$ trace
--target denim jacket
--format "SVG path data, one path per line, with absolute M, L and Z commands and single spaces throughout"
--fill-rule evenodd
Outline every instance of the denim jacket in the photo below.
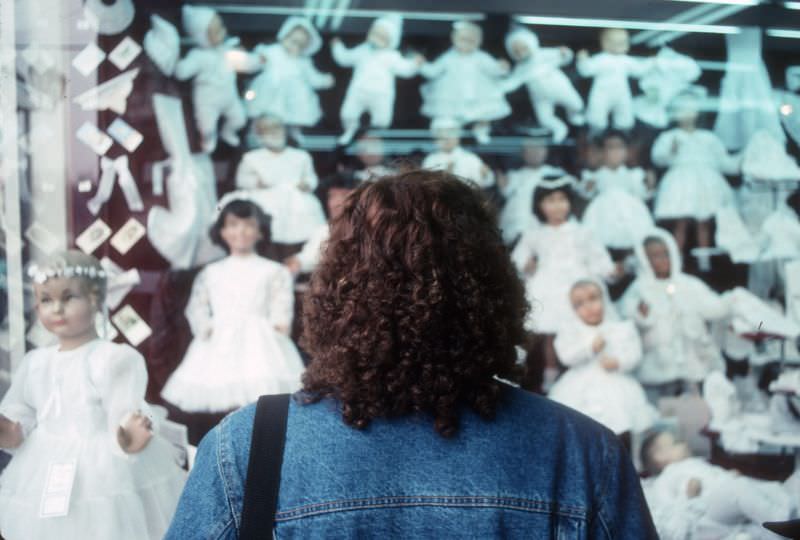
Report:
M 446 440 L 434 431 L 431 418 L 418 416 L 376 421 L 362 431 L 345 425 L 335 402 L 325 401 L 307 406 L 291 401 L 274 536 L 278 538 L 404 538 L 463 538 L 642 539 L 657 538 L 636 473 L 628 455 L 611 432 L 585 416 L 539 396 L 509 388 L 503 392 L 495 419 L 488 421 L 465 409 L 457 436 Z M 199 539 L 232 540 L 238 537 L 255 407 L 251 405 L 225 418 L 200 444 L 196 461 L 166 539 L 173 540 Z

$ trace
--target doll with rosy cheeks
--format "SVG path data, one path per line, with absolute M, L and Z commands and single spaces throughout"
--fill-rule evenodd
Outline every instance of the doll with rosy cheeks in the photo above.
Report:
M 478 155 L 460 147 L 461 126 L 454 118 L 436 118 L 431 125 L 431 133 L 439 150 L 426 156 L 422 163 L 422 168 L 438 170 L 444 170 L 460 178 L 471 181 L 481 188 L 486 189 L 491 187 L 495 182 L 494 174 Z
M 431 80 L 420 88 L 423 99 L 422 114 L 433 119 L 443 117 L 452 118 L 464 125 L 472 124 L 474 135 L 480 143 L 487 143 L 490 139 L 490 122 L 508 116 L 511 111 L 499 83 L 509 70 L 508 62 L 501 60 L 496 60 L 480 49 L 483 35 L 480 27 L 473 23 L 465 21 L 454 22 L 451 35 L 452 47 L 433 62 L 423 65 L 420 71 L 422 75 Z
M 555 340 L 555 349 L 559 359 L 568 369 L 552 387 L 549 397 L 575 409 L 600 422 L 617 434 L 641 432 L 649 428 L 659 415 L 648 403 L 643 390 L 639 384 L 629 373 L 641 360 L 641 343 L 634 324 L 629 321 L 620 321 L 602 283 L 594 280 L 578 280 L 569 291 L 569 300 L 575 313 L 570 322 L 565 322 L 557 334 Z
M 75 250 L 55 254 L 41 264 L 32 266 L 37 314 L 44 327 L 55 335 L 59 344 L 29 352 L 14 375 L 11 386 L 0 404 L 0 447 L 14 450 L 14 457 L 0 478 L 0 530 L 5 538 L 82 539 L 89 530 L 99 538 L 162 538 L 175 508 L 186 477 L 174 460 L 171 445 L 155 433 L 144 398 L 148 378 L 144 360 L 133 348 L 99 339 L 94 321 L 104 301 L 106 285 L 105 272 L 96 259 Z M 71 498 L 57 519 L 43 517 L 42 496 L 52 479 L 48 465 L 61 465 L 65 476 L 73 476 Z
M 186 313 L 194 338 L 181 363 L 169 379 L 162 392 L 163 398 L 187 412 L 218 412 L 229 411 L 256 401 L 261 394 L 290 393 L 298 389 L 304 367 L 296 347 L 289 337 L 293 314 L 294 299 L 292 275 L 284 266 L 265 258 L 259 254 L 270 241 L 270 220 L 246 192 L 235 192 L 224 196 L 220 204 L 221 210 L 211 231 L 212 239 L 228 252 L 228 257 L 204 267 L 195 280 Z
M 279 30 L 276 43 L 269 45 L 258 45 L 253 51 L 265 60 L 264 69 L 252 82 L 245 96 L 248 115 L 253 118 L 268 114 L 281 116 L 289 127 L 292 136 L 299 142 L 303 139 L 300 128 L 313 126 L 321 119 L 322 112 L 316 90 L 331 88 L 335 81 L 332 75 L 320 72 L 313 65 L 312 58 L 322 46 L 322 40 L 316 29 L 307 18 L 293 16 L 286 19 Z

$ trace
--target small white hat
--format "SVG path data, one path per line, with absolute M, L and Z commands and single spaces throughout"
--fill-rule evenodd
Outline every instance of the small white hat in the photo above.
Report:
M 277 36 L 278 41 L 282 40 L 293 30 L 298 27 L 303 29 L 309 34 L 309 43 L 305 50 L 300 53 L 304 56 L 312 56 L 319 51 L 322 46 L 322 39 L 320 35 L 309 19 L 297 16 L 291 16 L 286 19 L 281 26 Z
M 403 20 L 399 14 L 389 14 L 378 18 L 373 23 L 373 25 L 381 25 L 387 30 L 390 36 L 390 40 L 389 46 L 396 49 L 399 45 L 402 37 Z
M 200 6 L 185 5 L 182 9 L 182 20 L 185 31 L 195 42 L 202 46 L 209 46 L 208 35 L 208 27 L 216 12 L 211 8 Z

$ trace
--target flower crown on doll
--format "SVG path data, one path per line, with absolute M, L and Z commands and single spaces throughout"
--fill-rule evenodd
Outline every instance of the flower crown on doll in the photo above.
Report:
M 559 171 L 551 176 L 547 175 L 540 180 L 537 187 L 548 190 L 554 190 L 563 187 L 574 187 L 576 184 L 576 179 L 572 176 L 563 174 L 563 171 Z
M 216 207 L 214 217 L 214 221 L 218 220 L 223 211 L 227 205 L 234 201 L 246 201 L 258 205 L 254 197 L 249 192 L 242 190 L 237 190 L 225 194 L 219 201 Z
M 92 280 L 108 278 L 104 270 L 89 266 L 68 265 L 61 268 L 52 268 L 44 269 L 36 264 L 32 264 L 28 270 L 28 275 L 36 284 L 42 284 L 50 279 L 62 277 L 85 277 Z

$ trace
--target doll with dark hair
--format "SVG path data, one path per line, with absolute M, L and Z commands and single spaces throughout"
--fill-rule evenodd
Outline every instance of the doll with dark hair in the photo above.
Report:
M 260 256 L 259 252 L 270 239 L 270 220 L 249 197 L 245 192 L 235 192 L 225 196 L 220 203 L 221 210 L 210 233 L 213 240 L 221 244 L 228 253 L 227 257 L 204 268 L 195 280 L 186 313 L 194 338 L 182 362 L 167 382 L 161 395 L 168 401 L 187 412 L 219 412 L 232 410 L 252 402 L 264 394 L 292 392 L 299 387 L 303 364 L 295 345 L 288 336 L 292 321 L 294 300 L 291 274 L 284 266 Z

